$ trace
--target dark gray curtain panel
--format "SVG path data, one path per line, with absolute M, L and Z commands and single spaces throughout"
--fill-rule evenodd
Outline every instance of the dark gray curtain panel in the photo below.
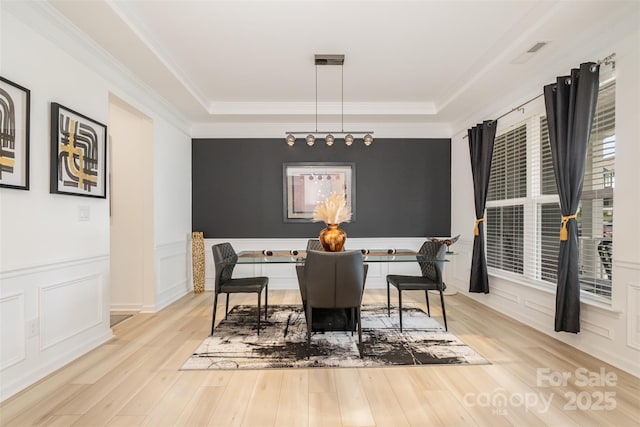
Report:
M 484 214 L 488 189 L 493 149 L 497 125 L 497 121 L 485 121 L 468 130 L 468 135 L 474 192 L 475 211 L 476 219 L 474 231 L 474 240 L 470 279 L 469 292 L 480 293 L 489 293 L 489 288 L 484 238 Z
M 578 333 L 580 329 L 580 297 L 578 228 L 575 220 L 582 192 L 587 149 L 598 95 L 599 77 L 599 66 L 593 63 L 584 63 L 577 69 L 572 69 L 570 75 L 558 77 L 555 83 L 544 86 L 544 95 L 553 165 L 562 216 L 558 262 L 556 300 L 555 331 Z

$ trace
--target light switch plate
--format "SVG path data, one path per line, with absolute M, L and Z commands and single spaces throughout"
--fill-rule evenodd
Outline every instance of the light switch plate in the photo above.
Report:
M 90 207 L 86 205 L 84 205 L 78 207 L 78 221 L 89 221 L 90 219 Z

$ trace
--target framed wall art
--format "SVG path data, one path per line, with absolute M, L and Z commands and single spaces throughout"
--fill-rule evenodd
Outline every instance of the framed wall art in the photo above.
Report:
M 355 221 L 355 163 L 328 162 L 300 162 L 296 163 L 283 163 L 283 184 L 284 222 L 311 222 L 316 205 L 324 200 L 332 193 L 343 194 L 352 213 L 352 222 Z
M 0 187 L 29 190 L 29 140 L 30 118 L 30 91 L 0 76 Z
M 50 193 L 66 194 L 89 197 L 106 198 L 107 166 L 106 162 L 107 126 L 57 103 L 51 103 L 51 148 Z

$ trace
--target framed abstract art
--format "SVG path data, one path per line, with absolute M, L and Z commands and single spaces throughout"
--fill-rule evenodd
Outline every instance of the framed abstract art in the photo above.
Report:
M 30 118 L 30 91 L 0 76 L 0 187 L 29 190 L 29 140 Z
M 355 221 L 355 163 L 329 162 L 296 162 L 296 163 L 283 163 L 283 180 L 284 222 L 311 222 L 316 205 L 324 200 L 332 193 L 343 194 L 352 213 L 351 222 Z
M 51 103 L 51 150 L 50 193 L 66 194 L 87 197 L 106 198 L 107 166 L 106 162 L 107 126 L 57 103 Z

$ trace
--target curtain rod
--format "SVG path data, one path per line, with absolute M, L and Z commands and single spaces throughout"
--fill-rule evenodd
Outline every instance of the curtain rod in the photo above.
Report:
M 528 104 L 543 96 L 545 94 L 542 93 L 513 108 L 507 112 L 492 120 L 489 122 L 493 123 L 515 111 L 519 111 L 523 107 Z M 615 52 L 600 60 L 596 61 L 597 66 L 604 64 L 605 65 L 611 65 L 615 71 L 615 58 L 616 54 Z M 463 139 L 468 138 L 468 134 L 464 134 Z

